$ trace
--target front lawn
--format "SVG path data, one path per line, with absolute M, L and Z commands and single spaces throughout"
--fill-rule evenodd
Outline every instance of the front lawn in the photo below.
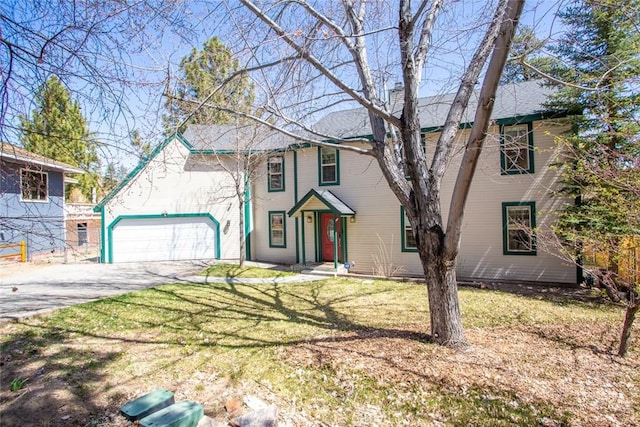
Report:
M 0 425 L 130 425 L 117 415 L 119 405 L 158 386 L 175 391 L 177 400 L 191 399 L 204 404 L 206 414 L 223 421 L 227 415 L 223 407 L 228 398 L 252 395 L 278 405 L 281 425 L 391 426 L 452 425 L 508 426 L 513 425 L 640 425 L 640 356 L 636 338 L 627 359 L 614 357 L 623 310 L 614 306 L 563 300 L 552 301 L 485 290 L 461 288 L 460 297 L 467 335 L 473 346 L 470 352 L 459 353 L 429 343 L 425 287 L 419 284 L 339 279 L 291 284 L 172 284 L 66 309 L 18 323 L 0 324 L 2 360 L 0 375 Z M 10 391 L 11 382 L 26 380 L 18 391 Z
M 285 271 L 281 269 L 272 268 L 270 269 L 247 265 L 241 269 L 238 264 L 216 263 L 206 268 L 201 274 L 205 276 L 216 277 L 221 277 L 237 279 L 256 278 L 275 278 L 292 276 L 296 273 L 289 271 Z

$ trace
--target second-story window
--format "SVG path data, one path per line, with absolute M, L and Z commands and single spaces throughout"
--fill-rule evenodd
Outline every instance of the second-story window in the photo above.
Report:
M 533 173 L 534 169 L 533 154 L 534 154 L 533 143 L 532 125 L 530 124 L 506 125 L 501 126 L 501 173 L 504 175 Z
M 339 151 L 335 149 L 324 147 L 319 147 L 319 185 L 339 185 Z
M 48 174 L 44 172 L 21 169 L 21 183 L 22 201 L 33 201 L 46 202 L 48 199 Z
M 272 156 L 268 158 L 268 191 L 272 192 L 285 190 L 284 173 L 284 160 L 283 156 Z

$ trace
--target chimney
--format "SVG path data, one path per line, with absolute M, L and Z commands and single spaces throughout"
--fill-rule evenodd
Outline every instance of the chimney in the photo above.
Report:
M 389 104 L 392 111 L 397 111 L 401 109 L 404 99 L 404 87 L 402 82 L 396 82 L 393 88 L 389 92 Z

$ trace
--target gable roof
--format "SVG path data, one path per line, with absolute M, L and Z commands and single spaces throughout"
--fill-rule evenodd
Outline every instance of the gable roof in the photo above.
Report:
M 39 166 L 51 170 L 72 173 L 84 173 L 84 170 L 74 166 L 37 154 L 5 142 L 0 142 L 0 158 L 10 162 L 25 163 Z
M 540 81 L 529 81 L 520 83 L 507 84 L 498 87 L 491 117 L 492 120 L 510 119 L 548 113 L 543 106 L 550 94 L 554 93 L 554 89 L 542 86 Z M 315 124 L 313 129 L 323 134 L 332 135 L 343 138 L 368 136 L 372 134 L 367 110 L 364 107 L 330 113 Z M 451 105 L 456 93 L 450 93 L 418 99 L 419 116 L 422 129 L 436 129 L 444 124 Z M 478 100 L 479 90 L 475 90 L 472 94 L 467 107 L 462 117 L 461 124 L 472 124 Z M 400 113 L 402 106 L 400 102 L 398 107 L 394 109 L 394 113 Z
M 336 215 L 343 216 L 352 216 L 356 214 L 356 212 L 336 196 L 330 190 L 319 190 L 311 189 L 293 208 L 288 211 L 288 216 L 294 216 L 310 201 L 314 199 L 318 200 L 328 208 L 332 212 Z

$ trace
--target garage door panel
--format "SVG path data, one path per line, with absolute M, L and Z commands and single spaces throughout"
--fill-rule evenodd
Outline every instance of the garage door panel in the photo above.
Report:
M 203 259 L 216 258 L 216 227 L 210 218 L 204 217 L 179 218 L 128 218 L 120 220 L 113 228 L 112 235 L 112 246 L 113 262 L 153 261 L 170 260 Z

